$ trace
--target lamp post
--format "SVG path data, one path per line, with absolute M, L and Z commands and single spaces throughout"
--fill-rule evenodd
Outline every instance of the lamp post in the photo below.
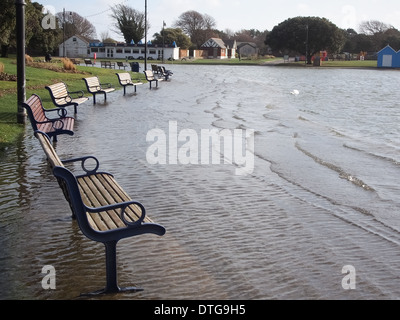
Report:
M 26 85 L 25 62 L 25 4 L 26 6 L 25 0 L 15 0 L 16 10 L 16 16 L 17 38 L 17 102 L 18 106 L 17 117 L 17 122 L 21 124 L 25 124 L 26 115 L 26 111 L 22 104 L 26 99 Z
M 147 0 L 145 0 L 145 54 L 144 69 L 147 70 Z

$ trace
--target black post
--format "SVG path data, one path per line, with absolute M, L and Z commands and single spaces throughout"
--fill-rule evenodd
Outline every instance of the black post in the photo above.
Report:
M 145 0 L 145 57 L 144 66 L 144 70 L 147 70 L 147 0 Z
M 26 110 L 21 104 L 26 101 L 26 86 L 25 63 L 25 4 L 26 6 L 25 0 L 15 0 L 16 10 L 17 44 L 17 99 L 18 107 L 17 118 L 17 122 L 24 125 L 26 118 Z

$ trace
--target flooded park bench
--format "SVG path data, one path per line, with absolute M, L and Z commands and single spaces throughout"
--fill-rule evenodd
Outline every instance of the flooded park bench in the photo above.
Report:
M 164 80 L 167 81 L 168 81 L 173 74 L 173 72 L 169 70 L 166 70 L 164 66 L 159 66 L 158 69 L 158 73 L 159 77 L 164 77 Z
M 156 87 L 158 87 L 158 82 L 163 81 L 163 79 L 157 78 L 154 75 L 153 71 L 151 70 L 145 70 L 144 72 L 146 79 L 149 82 L 150 86 L 150 90 L 152 87 L 152 82 L 156 82 Z
M 104 98 L 106 101 L 107 93 L 109 93 L 115 91 L 115 88 L 112 87 L 110 83 L 105 84 L 101 84 L 97 76 L 93 76 L 95 77 L 82 78 L 85 82 L 88 92 L 92 94 L 93 96 L 93 103 L 96 104 L 96 94 L 104 94 Z
M 57 107 L 61 107 L 74 106 L 74 112 L 77 113 L 77 106 L 82 103 L 86 102 L 90 98 L 84 96 L 84 91 L 69 92 L 67 86 L 63 81 L 59 83 L 54 84 L 44 87 L 49 91 L 51 98 L 53 102 Z M 75 99 L 70 95 L 78 95 Z
M 141 291 L 141 288 L 133 287 L 119 288 L 117 278 L 117 260 L 116 247 L 119 240 L 126 238 L 144 234 L 153 234 L 161 236 L 166 232 L 164 227 L 153 222 L 146 214 L 144 206 L 140 203 L 132 200 L 117 182 L 111 174 L 97 171 L 99 167 L 99 162 L 95 157 L 91 156 L 65 160 L 60 159 L 46 134 L 36 130 L 35 135 L 39 141 L 47 158 L 47 160 L 72 211 L 72 216 L 77 222 L 80 229 L 85 236 L 93 241 L 102 242 L 105 246 L 106 272 L 106 288 L 84 295 L 94 295 L 106 293 L 131 292 Z M 63 165 L 80 161 L 84 174 L 80 175 L 75 175 Z M 88 165 L 94 168 L 88 169 Z
M 95 64 L 94 61 L 93 63 L 91 59 L 84 59 L 84 62 L 87 67 L 89 65 L 92 66 Z
M 57 136 L 63 134 L 74 135 L 74 132 L 73 132 L 75 120 L 73 117 L 66 117 L 67 110 L 62 108 L 49 109 L 45 109 L 39 96 L 34 93 L 27 101 L 23 103 L 24 108 L 26 109 L 33 129 L 35 131 L 39 130 L 45 132 L 49 137 L 53 137 L 53 141 L 57 141 Z M 51 112 L 57 112 L 57 117 L 52 118 L 48 118 L 45 114 Z
M 114 68 L 115 70 L 115 63 L 110 61 L 101 61 L 101 67 L 104 68 L 102 67 L 107 68 L 111 68 L 109 69 Z
M 116 74 L 118 77 L 119 82 L 122 87 L 123 85 L 124 93 L 125 96 L 126 92 L 126 86 L 134 86 L 134 90 L 136 94 L 136 86 L 138 85 L 142 85 L 143 83 L 139 81 L 138 82 L 134 82 L 132 81 L 130 73 L 126 72 L 127 73 L 116 73 Z
M 127 65 L 122 62 L 117 62 L 117 67 L 118 65 L 119 69 L 124 68 L 125 71 L 126 67 L 129 67 Z

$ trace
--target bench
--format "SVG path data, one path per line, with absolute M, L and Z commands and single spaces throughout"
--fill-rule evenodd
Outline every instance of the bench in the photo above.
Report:
M 150 86 L 150 90 L 152 87 L 152 82 L 156 82 L 156 87 L 158 87 L 158 82 L 163 81 L 163 79 L 155 77 L 153 71 L 151 70 L 145 70 L 144 72 L 146 79 L 149 82 Z
M 123 67 L 125 71 L 126 67 L 129 67 L 127 65 L 122 62 L 117 62 L 117 66 L 118 66 L 120 70 L 122 66 Z
M 159 70 L 157 65 L 153 64 L 152 63 L 151 67 L 154 74 L 158 74 Z
M 61 107 L 74 106 L 74 112 L 77 113 L 77 106 L 82 103 L 87 101 L 90 98 L 84 96 L 84 92 L 82 91 L 73 92 L 69 92 L 67 86 L 64 82 L 54 84 L 45 87 L 49 92 L 53 102 L 57 107 Z M 76 99 L 72 97 L 71 94 L 77 95 Z
M 22 104 L 26 110 L 32 126 L 34 132 L 38 130 L 45 132 L 50 138 L 51 136 L 56 143 L 58 135 L 63 134 L 74 135 L 74 131 L 73 131 L 75 119 L 72 117 L 66 117 L 67 111 L 62 108 L 48 109 L 44 109 L 42 102 L 39 96 L 34 93 L 29 99 Z M 48 118 L 45 114 L 49 112 L 57 112 L 57 117 L 52 118 Z
M 123 86 L 124 92 L 124 96 L 126 93 L 126 86 L 134 86 L 135 92 L 136 94 L 136 86 L 138 85 L 142 85 L 143 83 L 139 81 L 140 82 L 132 82 L 131 76 L 130 73 L 126 72 L 127 73 L 116 73 L 116 74 L 118 77 L 120 85 Z
M 115 87 L 113 89 L 110 83 L 104 84 L 100 84 L 100 82 L 97 76 L 93 77 L 83 78 L 84 82 L 85 81 L 88 92 L 92 94 L 93 96 L 93 103 L 96 104 L 96 94 L 104 94 L 104 98 L 106 101 L 107 96 L 107 92 L 108 93 L 115 91 Z
M 111 68 L 109 69 L 114 68 L 115 70 L 115 63 L 110 61 L 101 61 L 101 67 L 107 68 Z
M 159 77 L 164 77 L 164 80 L 167 81 L 168 81 L 173 74 L 173 72 L 169 70 L 166 70 L 164 66 L 159 66 L 158 69 L 158 73 Z
M 146 214 L 144 206 L 140 203 L 132 200 L 117 182 L 111 174 L 97 171 L 99 167 L 99 161 L 93 156 L 72 159 L 63 161 L 58 156 L 46 134 L 38 131 L 34 134 L 39 141 L 46 155 L 48 162 L 71 209 L 73 218 L 77 221 L 79 228 L 86 237 L 94 241 L 101 242 L 105 245 L 106 273 L 106 288 L 86 295 L 94 295 L 106 293 L 131 292 L 141 291 L 141 288 L 131 287 L 119 288 L 117 278 L 117 260 L 116 249 L 118 241 L 124 238 L 145 234 L 153 234 L 161 236 L 166 232 L 164 227 L 153 222 Z M 79 175 L 73 174 L 64 164 L 73 163 L 80 163 L 85 174 Z M 93 163 L 94 168 L 89 171 L 87 162 Z
M 84 59 L 84 62 L 86 66 L 91 65 L 92 67 L 95 63 L 90 60 L 92 59 Z

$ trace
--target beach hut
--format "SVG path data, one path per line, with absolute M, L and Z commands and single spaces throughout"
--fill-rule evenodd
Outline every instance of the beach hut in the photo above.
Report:
M 378 68 L 400 68 L 400 51 L 397 52 L 389 45 L 378 52 Z

